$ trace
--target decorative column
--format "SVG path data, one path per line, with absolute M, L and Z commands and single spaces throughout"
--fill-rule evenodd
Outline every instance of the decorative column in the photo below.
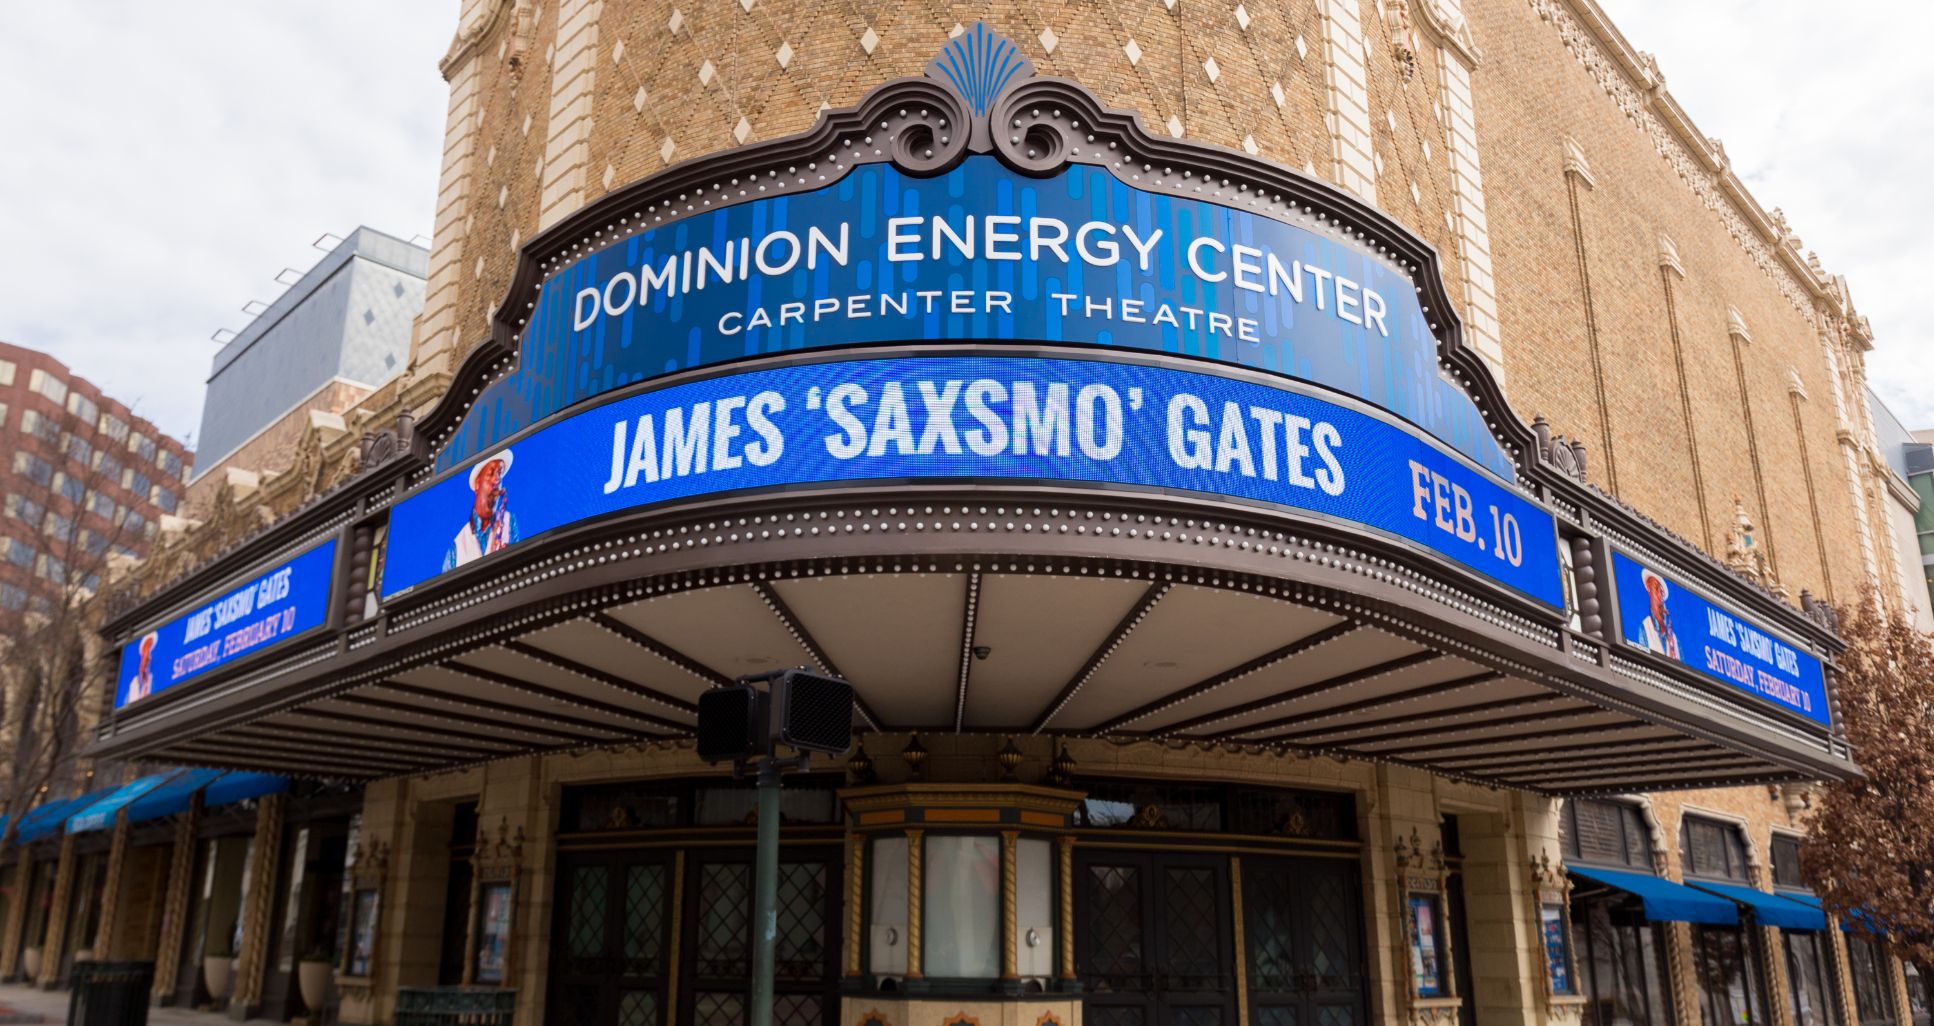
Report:
M 667 993 L 665 1007 L 674 1015 L 679 1006 L 679 973 L 676 968 L 681 965 L 682 949 L 682 912 L 683 908 L 686 870 L 686 851 L 681 848 L 674 853 L 672 886 L 670 893 L 670 943 L 665 964 L 672 969 L 667 974 Z
M 274 899 L 279 884 L 280 842 L 287 797 L 286 792 L 265 796 L 259 805 L 249 873 L 250 889 L 243 897 L 243 940 L 238 957 L 234 991 L 228 1006 L 231 1018 L 238 1020 L 249 1017 L 259 1008 L 265 979 Z
M 104 877 L 97 928 L 91 943 L 91 949 L 96 959 L 107 960 L 112 958 L 112 945 L 122 890 L 122 879 L 125 873 L 129 828 L 125 807 L 117 811 Z
M 846 943 L 844 975 L 852 979 L 860 976 L 862 969 L 862 945 L 864 928 L 865 870 L 864 859 L 866 838 L 863 834 L 853 833 L 848 835 L 846 849 L 847 892 L 846 909 Z
M 31 850 L 23 846 L 15 845 L 17 856 L 14 868 L 14 900 L 9 903 L 3 933 L 0 937 L 0 979 L 13 979 L 14 967 L 19 963 L 26 918 L 26 913 L 31 895 L 34 861 Z
M 1012 830 L 1001 832 L 1001 867 L 1002 909 L 1004 942 L 1002 946 L 1002 980 L 1017 982 L 1019 978 L 1018 964 L 1019 958 L 1018 946 L 1020 942 L 1018 923 L 1018 874 L 1017 859 L 1019 832 Z
M 1237 1008 L 1237 1023 L 1250 1023 L 1248 970 L 1250 962 L 1246 941 L 1245 905 L 1242 872 L 1242 859 L 1238 856 L 1231 856 L 1229 860 L 1229 883 L 1231 895 L 1231 917 L 1233 926 L 1232 937 L 1237 969 L 1235 980 Z
M 1355 0 L 1325 0 L 1319 4 L 1323 33 L 1323 59 L 1328 98 L 1326 116 L 1331 142 L 1331 175 L 1335 183 L 1373 205 L 1376 201 L 1376 174 L 1372 141 L 1365 40 L 1361 5 Z
M 1074 951 L 1074 876 L 1072 863 L 1075 840 L 1072 835 L 1062 835 L 1058 841 L 1060 896 L 1059 920 L 1060 946 L 1060 970 L 1059 977 L 1065 985 L 1071 985 L 1077 978 Z
M 186 941 L 185 917 L 189 902 L 202 807 L 201 792 L 196 790 L 189 809 L 177 816 L 175 836 L 163 904 L 154 983 L 152 992 L 155 997 L 165 999 L 178 988 L 182 948 Z
M 42 942 L 42 962 L 40 974 L 34 984 L 43 989 L 53 989 L 58 983 L 62 951 L 65 945 L 67 924 L 65 912 L 69 905 L 75 866 L 74 840 L 72 835 L 63 833 L 52 892 L 46 933 Z
M 908 841 L 908 875 L 907 963 L 905 978 L 911 980 L 922 978 L 923 959 L 922 954 L 923 887 L 922 882 L 923 829 L 908 829 L 906 833 Z

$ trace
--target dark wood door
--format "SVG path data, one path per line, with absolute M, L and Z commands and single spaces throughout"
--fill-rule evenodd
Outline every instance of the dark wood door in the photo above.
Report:
M 1361 1026 L 1365 1021 L 1365 960 L 1362 933 L 1362 907 L 1357 863 L 1348 860 L 1245 857 L 1243 861 L 1244 923 L 1251 1023 L 1255 1026 Z
M 680 1023 L 695 1026 L 746 1026 L 750 1010 L 748 986 L 752 959 L 754 877 L 751 849 L 696 851 L 688 856 L 681 950 Z M 839 1020 L 838 955 L 841 945 L 840 887 L 841 869 L 839 849 L 783 849 L 777 880 L 774 1026 L 836 1026 Z
M 667 851 L 649 850 L 560 853 L 546 1022 L 555 1026 L 666 1026 L 671 1020 L 665 1010 L 670 942 L 670 904 L 673 899 L 671 857 Z
M 1076 961 L 1086 996 L 1086 1020 L 1094 1026 L 1235 1026 L 1235 982 L 1228 861 L 1224 856 L 1088 851 L 1077 858 Z

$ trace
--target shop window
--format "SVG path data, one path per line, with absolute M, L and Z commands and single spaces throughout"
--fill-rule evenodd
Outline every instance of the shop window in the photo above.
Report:
M 1234 785 L 1194 785 L 1093 780 L 1076 783 L 1089 792 L 1076 814 L 1076 822 L 1087 827 L 1213 832 L 1342 840 L 1355 840 L 1356 823 L 1353 798 L 1346 794 Z
M 1920 967 L 1912 963 L 1904 962 L 1903 966 L 1909 1003 L 1909 1009 L 1913 1026 L 1929 1026 L 1931 1008 L 1934 1004 L 1934 973 L 1923 973 Z
M 1682 867 L 1686 875 L 1742 881 L 1751 880 L 1743 837 L 1737 826 L 1687 815 L 1682 822 L 1681 839 Z
M 869 862 L 870 890 L 869 894 L 868 969 L 870 973 L 881 976 L 903 977 L 907 969 L 906 931 L 908 920 L 908 839 L 903 836 L 879 838 L 872 843 Z
M 1585 1026 L 1671 1026 L 1674 1020 L 1663 958 L 1665 946 L 1660 926 L 1648 921 L 1628 898 L 1608 894 L 1584 901 L 1574 898 L 1572 914 L 1580 929 L 1576 931 L 1581 990 L 1588 999 L 1584 1014 Z
M 941 979 L 990 979 L 1000 974 L 1001 912 L 1001 847 L 999 838 L 991 835 L 936 835 L 926 837 L 924 855 L 924 892 L 922 908 L 923 970 L 926 977 Z
M 1862 1026 L 1894 1023 L 1895 1019 L 1890 995 L 1891 983 L 1888 978 L 1888 957 L 1884 947 L 1879 941 L 1862 934 L 1849 933 L 1845 935 L 1857 1019 Z
M 1758 956 L 1752 933 L 1739 926 L 1692 925 L 1692 936 L 1703 1026 L 1762 1026 L 1771 1022 L 1766 1006 Z
M 1800 866 L 1801 839 L 1784 835 L 1774 835 L 1770 846 L 1773 882 L 1776 887 L 1793 888 L 1797 889 L 1806 887 Z
M 1827 950 L 1824 935 L 1816 931 L 1787 930 L 1783 933 L 1795 1026 L 1839 1026 L 1832 961 Z
M 1023 837 L 1017 841 L 1015 854 L 1017 894 L 1018 973 L 1025 980 L 1039 980 L 1045 985 L 1056 969 L 1056 944 L 1054 892 L 1055 878 L 1053 845 L 1048 839 Z
M 700 786 L 695 788 L 694 823 L 700 826 L 752 825 L 756 822 L 757 789 L 744 786 Z M 780 794 L 781 821 L 790 824 L 830 824 L 838 822 L 837 794 L 825 787 L 794 786 L 798 782 L 790 778 Z
M 1651 854 L 1650 832 L 1639 807 L 1625 803 L 1574 799 L 1567 802 L 1561 819 L 1561 846 L 1567 858 L 1574 861 L 1633 867 L 1647 873 L 1654 872 Z

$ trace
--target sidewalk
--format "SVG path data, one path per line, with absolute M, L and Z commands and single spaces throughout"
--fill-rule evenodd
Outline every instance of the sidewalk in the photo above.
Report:
M 70 994 L 66 990 L 43 991 L 36 988 L 16 984 L 0 986 L 0 1024 L 41 1022 L 49 1024 L 66 1024 Z M 231 1022 L 224 1014 L 171 1008 L 150 1008 L 148 1022 L 153 1026 L 225 1026 Z

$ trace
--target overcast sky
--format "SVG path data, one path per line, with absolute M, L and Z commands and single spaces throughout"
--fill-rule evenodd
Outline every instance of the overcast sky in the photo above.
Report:
M 176 0 L 0 0 L 0 287 L 0 339 L 47 350 L 178 437 L 195 433 L 215 329 L 242 327 L 244 302 L 278 295 L 273 278 L 284 267 L 307 269 L 319 256 L 311 241 L 365 224 L 405 238 L 430 232 L 447 91 L 434 66 L 454 32 L 455 0 Z M 1925 182 L 1934 160 L 1934 64 L 1923 52 L 1934 17 L 1885 0 L 1847 0 L 1830 8 L 1796 0 L 1602 0 L 1636 48 L 1657 53 L 1670 87 L 1705 132 L 1723 139 L 1737 171 L 1766 207 L 1783 207 L 1808 248 L 1818 250 L 1829 270 L 1849 276 L 1857 306 L 1872 319 L 1879 341 L 1869 363 L 1885 397 L 1910 427 L 1934 426 L 1934 290 L 1923 277 L 1934 265 L 1934 191 Z M 1502 46 L 1490 46 L 1488 60 L 1511 60 Z

